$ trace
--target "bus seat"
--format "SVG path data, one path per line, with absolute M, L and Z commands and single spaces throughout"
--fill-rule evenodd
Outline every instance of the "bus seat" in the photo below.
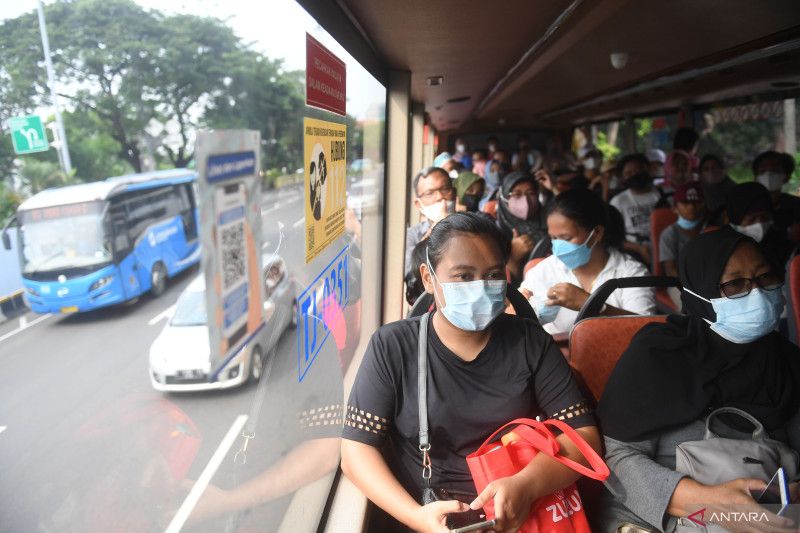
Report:
M 552 253 L 552 242 L 549 235 L 545 235 L 535 244 L 528 258 L 529 261 L 536 259 L 544 258 L 550 256 Z
M 651 214 L 650 228 L 651 232 L 651 249 L 652 265 L 651 270 L 655 276 L 661 276 L 664 274 L 660 259 L 659 252 L 660 235 L 666 228 L 677 220 L 677 216 L 671 207 L 661 207 L 653 210 Z M 660 287 L 656 289 L 656 303 L 659 310 L 668 313 L 677 311 L 677 307 L 668 293 L 666 288 Z
M 525 274 L 544 259 L 545 258 L 534 258 L 536 259 L 532 259 L 526 263 L 523 270 L 523 274 Z
M 640 277 L 631 277 L 610 279 L 605 282 L 596 290 L 592 292 L 580 310 L 574 322 L 574 325 L 587 318 L 599 316 L 601 310 L 607 299 L 615 290 L 626 288 L 641 287 L 664 288 L 681 286 L 677 278 L 665 276 L 642 276 Z
M 793 322 L 794 326 L 795 344 L 800 340 L 800 255 L 796 255 L 789 261 L 788 274 L 788 285 L 790 296 L 789 301 L 791 313 L 788 319 Z
M 632 315 L 630 316 L 607 316 L 588 318 L 574 325 L 569 335 L 569 353 L 567 360 L 579 379 L 587 388 L 596 403 L 602 394 L 606 383 L 615 365 L 629 344 L 634 334 L 646 324 L 657 322 L 665 323 L 666 315 L 643 316 Z
M 497 200 L 488 200 L 482 209 L 483 212 L 488 214 L 494 218 L 496 218 L 497 206 Z

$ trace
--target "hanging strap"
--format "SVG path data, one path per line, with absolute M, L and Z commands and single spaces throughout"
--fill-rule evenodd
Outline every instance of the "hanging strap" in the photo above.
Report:
M 432 473 L 431 463 L 429 453 L 430 447 L 428 426 L 427 399 L 427 334 L 430 311 L 421 316 L 420 321 L 418 345 L 418 406 L 419 428 L 419 449 L 422 454 L 422 460 L 423 466 L 422 477 L 429 486 Z
M 507 423 L 494 432 L 473 455 L 480 455 L 488 451 L 495 446 L 492 442 L 499 433 L 508 428 L 514 426 L 512 431 L 534 448 L 573 470 L 587 477 L 602 481 L 608 478 L 610 474 L 608 467 L 603 460 L 589 444 L 569 425 L 559 420 L 547 420 L 543 422 L 525 418 L 518 418 Z M 555 427 L 574 443 L 577 448 L 589 463 L 589 467 L 561 455 L 558 441 L 548 426 Z

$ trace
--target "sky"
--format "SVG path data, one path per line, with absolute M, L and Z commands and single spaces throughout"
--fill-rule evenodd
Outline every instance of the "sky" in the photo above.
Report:
M 359 67 L 350 55 L 324 31 L 308 13 L 292 0 L 240 0 L 235 2 L 228 0 L 181 0 L 166 2 L 162 0 L 133 0 L 138 4 L 148 9 L 157 9 L 165 12 L 198 14 L 227 20 L 229 25 L 239 37 L 253 49 L 273 59 L 282 57 L 287 70 L 305 70 L 305 33 L 309 32 L 347 63 L 347 85 L 348 113 L 358 118 L 364 118 L 366 111 L 375 99 L 376 82 L 364 69 Z M 36 9 L 37 0 L 0 0 L 0 21 L 17 16 Z

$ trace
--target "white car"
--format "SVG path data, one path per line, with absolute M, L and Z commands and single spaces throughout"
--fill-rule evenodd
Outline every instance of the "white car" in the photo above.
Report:
M 286 270 L 285 262 L 279 257 L 265 263 L 264 270 L 265 293 L 264 306 L 265 325 L 256 337 L 241 348 L 238 352 L 218 374 L 218 380 L 210 381 L 211 372 L 205 298 L 205 282 L 203 274 L 199 274 L 180 295 L 171 318 L 151 346 L 149 354 L 149 372 L 151 384 L 156 390 L 170 392 L 195 391 L 232 388 L 251 380 L 257 381 L 263 373 L 268 356 L 272 353 L 286 327 L 296 328 L 297 307 L 294 281 Z

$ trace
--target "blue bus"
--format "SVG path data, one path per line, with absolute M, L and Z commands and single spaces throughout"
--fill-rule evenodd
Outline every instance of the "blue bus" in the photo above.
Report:
M 31 310 L 40 313 L 67 313 L 83 312 L 131 300 L 148 291 L 157 297 L 165 290 L 167 279 L 199 261 L 201 255 L 198 232 L 199 222 L 195 190 L 196 174 L 186 168 L 114 177 L 96 182 L 45 190 L 23 202 L 10 223 L 18 226 L 19 252 L 23 282 Z M 7 249 L 10 245 L 10 239 L 4 230 L 2 238 Z

